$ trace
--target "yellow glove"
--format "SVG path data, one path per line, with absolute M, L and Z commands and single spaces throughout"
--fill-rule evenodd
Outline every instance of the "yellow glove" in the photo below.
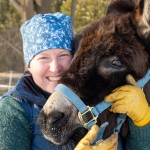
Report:
M 112 93 L 105 97 L 105 102 L 114 102 L 110 109 L 110 111 L 114 112 L 115 113 L 120 113 L 127 114 L 132 120 L 135 125 L 139 126 L 143 126 L 149 123 L 150 121 L 150 107 L 149 107 L 144 93 L 143 90 L 138 87 L 134 79 L 131 75 L 129 75 L 126 77 L 127 83 L 131 84 L 133 85 L 126 85 L 118 88 L 112 91 Z
M 103 141 L 98 143 L 98 142 L 94 145 L 90 145 L 93 143 L 97 136 L 99 132 L 99 127 L 97 125 L 93 125 L 90 131 L 86 134 L 84 138 L 82 139 L 81 140 L 75 148 L 74 150 L 115 150 L 117 149 L 118 141 L 118 135 L 119 134 L 115 133 L 107 139 Z

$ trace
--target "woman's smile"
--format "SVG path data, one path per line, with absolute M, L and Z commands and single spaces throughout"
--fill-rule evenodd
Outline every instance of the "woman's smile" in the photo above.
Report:
M 62 76 L 58 76 L 56 77 L 48 77 L 46 78 L 50 81 L 59 81 L 60 80 Z

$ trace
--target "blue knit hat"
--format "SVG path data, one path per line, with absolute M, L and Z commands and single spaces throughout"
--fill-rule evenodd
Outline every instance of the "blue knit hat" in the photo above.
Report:
M 50 49 L 56 48 L 60 48 L 68 50 L 72 52 L 72 45 L 73 35 L 71 18 L 68 16 L 64 14 L 57 12 L 58 13 L 50 14 L 52 13 L 44 14 L 38 14 L 33 17 L 22 25 L 20 29 L 22 36 L 23 42 L 23 46 L 24 58 L 27 66 L 28 66 L 33 57 L 39 53 L 45 50 Z

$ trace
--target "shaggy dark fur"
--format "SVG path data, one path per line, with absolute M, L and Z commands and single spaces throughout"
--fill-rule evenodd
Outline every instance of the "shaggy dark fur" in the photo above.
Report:
M 147 14 L 143 14 L 144 4 L 146 5 L 147 0 L 142 0 L 138 3 L 136 1 L 128 0 L 111 0 L 108 6 L 106 16 L 92 23 L 79 35 L 74 39 L 74 47 L 77 51 L 73 59 L 69 69 L 63 77 L 60 82 L 66 85 L 76 93 L 83 101 L 86 105 L 93 106 L 97 104 L 103 100 L 105 96 L 109 94 L 111 91 L 119 86 L 126 84 L 125 78 L 127 74 L 131 74 L 137 80 L 143 77 L 146 73 L 148 69 L 150 64 L 149 60 L 150 52 L 150 32 L 144 32 L 145 27 L 149 25 L 150 18 L 146 18 L 147 24 L 146 26 L 140 19 L 145 15 L 149 17 Z M 110 112 L 107 108 L 99 117 L 98 122 L 99 125 L 104 122 L 108 120 L 109 124 L 105 132 L 104 137 L 105 138 L 111 135 L 116 124 L 116 119 L 118 115 Z M 121 133 L 124 138 L 128 132 L 128 126 L 126 121 L 121 129 Z M 144 88 L 148 100 L 150 103 L 150 97 L 147 91 L 150 90 L 149 82 Z M 39 120 L 43 131 L 46 130 L 42 121 L 42 116 Z
M 79 48 L 77 52 L 68 71 L 64 76 L 61 81 L 61 83 L 65 84 L 75 92 L 83 101 L 87 105 L 93 106 L 102 101 L 106 95 L 108 95 L 113 89 L 117 87 L 125 84 L 125 76 L 128 74 L 132 74 L 136 80 L 142 78 L 145 74 L 149 66 L 149 57 L 148 50 L 150 47 L 141 39 L 137 33 L 134 23 L 132 21 L 132 13 L 127 13 L 124 15 L 120 14 L 114 15 L 110 15 L 94 22 L 82 32 L 82 34 L 75 38 L 75 46 Z M 111 123 L 107 128 L 105 133 L 105 137 L 107 137 L 116 125 L 116 120 L 115 118 L 119 115 L 111 113 L 107 110 L 100 115 L 103 117 L 99 117 L 101 123 L 107 121 Z M 122 1 L 120 1 L 110 7 L 116 7 L 120 10 L 124 12 L 133 11 L 134 6 L 131 2 L 127 3 Z M 126 125 L 122 126 L 123 136 L 126 136 L 128 129 Z M 104 65 L 106 68 L 112 67 L 114 71 L 103 71 Z M 108 66 L 111 64 L 107 64 L 107 61 L 112 61 L 112 66 Z M 79 41 L 79 47 L 76 45 L 76 40 Z M 124 67 L 124 71 L 120 70 Z

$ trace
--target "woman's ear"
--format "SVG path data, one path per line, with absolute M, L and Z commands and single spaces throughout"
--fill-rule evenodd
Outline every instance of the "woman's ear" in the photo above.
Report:
M 30 63 L 27 68 L 29 71 L 30 69 Z

